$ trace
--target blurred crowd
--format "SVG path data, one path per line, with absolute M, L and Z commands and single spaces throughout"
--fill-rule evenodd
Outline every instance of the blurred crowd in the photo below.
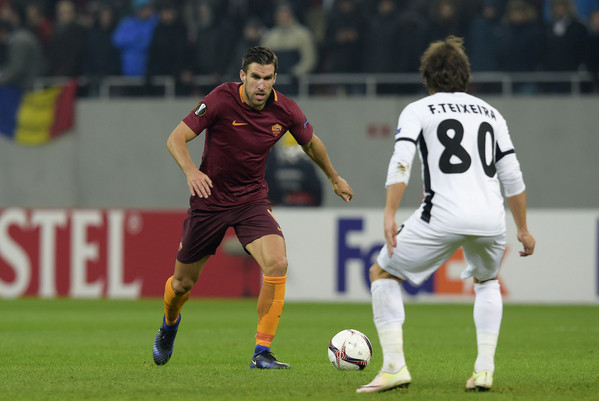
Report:
M 599 91 L 597 80 L 599 68 L 599 0 L 253 0 L 0 0 L 0 85 L 17 85 L 28 88 L 36 77 L 86 77 L 91 83 L 107 76 L 153 77 L 166 75 L 176 78 L 178 94 L 192 94 L 193 76 L 211 76 L 215 83 L 238 79 L 241 57 L 246 48 L 261 44 L 272 48 L 279 57 L 280 73 L 296 77 L 312 73 L 412 73 L 418 71 L 420 55 L 430 41 L 443 38 L 451 34 L 464 37 L 473 72 L 590 71 L 595 78 L 594 91 Z

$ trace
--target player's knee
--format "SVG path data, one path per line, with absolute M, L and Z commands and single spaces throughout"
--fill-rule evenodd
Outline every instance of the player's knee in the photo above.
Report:
M 392 275 L 381 268 L 378 264 L 379 263 L 375 263 L 370 267 L 369 272 L 370 281 L 372 282 L 379 279 L 394 279 L 400 282 L 402 282 L 402 280 Z
M 384 272 L 381 268 L 377 263 L 375 263 L 370 267 L 369 271 L 369 275 L 370 279 L 371 282 L 381 278 L 381 273 Z
M 182 277 L 184 278 L 176 279 L 178 278 L 173 278 L 172 283 L 173 291 L 178 295 L 182 295 L 190 291 L 195 283 L 192 279 L 187 277 Z
M 283 256 L 278 258 L 270 260 L 267 264 L 264 269 L 264 274 L 267 276 L 278 277 L 286 275 L 287 271 L 288 262 L 287 261 L 287 257 Z
M 497 280 L 497 277 L 495 277 L 488 279 L 480 280 L 474 277 L 474 279 L 473 277 L 475 283 L 480 284 L 490 281 L 495 280 Z

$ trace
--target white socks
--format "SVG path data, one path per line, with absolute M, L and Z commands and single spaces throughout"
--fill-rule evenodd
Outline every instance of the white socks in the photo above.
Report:
M 405 314 L 400 283 L 393 279 L 380 279 L 374 281 L 371 286 L 372 303 L 374 320 L 383 352 L 383 371 L 390 373 L 396 373 L 406 364 L 403 349 L 403 333 L 402 326 L 405 319 Z M 477 337 L 478 354 L 474 366 L 474 371 L 478 373 L 484 371 L 494 372 L 494 358 L 502 316 L 503 304 L 498 280 L 490 280 L 479 284 L 475 283 L 474 287 L 476 295 L 473 314 Z
M 374 320 L 383 352 L 383 364 L 382 371 L 390 373 L 397 373 L 402 367 L 406 365 L 403 350 L 403 339 L 402 326 L 405 319 L 405 314 L 401 292 L 400 283 L 393 279 L 380 279 L 374 281 L 371 286 L 372 303 Z
M 494 372 L 494 358 L 502 316 L 503 304 L 498 280 L 490 280 L 483 283 L 474 283 L 474 289 L 476 294 L 473 314 L 477 337 L 478 354 L 474 366 L 474 371 L 477 373 L 484 371 Z

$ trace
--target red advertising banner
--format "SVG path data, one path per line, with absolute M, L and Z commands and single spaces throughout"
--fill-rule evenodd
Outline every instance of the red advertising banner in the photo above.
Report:
M 165 279 L 172 275 L 183 223 L 186 211 L 150 211 L 115 209 L 35 209 L 7 208 L 0 210 L 0 297 L 7 298 L 27 296 L 51 297 L 113 298 L 163 297 Z M 192 296 L 203 297 L 234 297 L 257 296 L 261 283 L 261 271 L 255 261 L 243 251 L 231 229 L 216 254 L 209 259 L 198 282 L 192 291 Z

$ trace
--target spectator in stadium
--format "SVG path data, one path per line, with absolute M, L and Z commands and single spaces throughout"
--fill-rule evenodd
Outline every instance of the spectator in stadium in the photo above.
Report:
M 364 72 L 381 73 L 394 73 L 399 72 L 403 73 L 414 72 L 418 70 L 418 59 L 428 42 L 428 35 L 426 21 L 421 15 L 409 9 L 400 10 L 395 0 L 378 0 L 374 15 L 369 18 L 369 27 L 366 39 L 364 62 Z M 377 84 L 377 93 L 382 95 L 402 93 L 410 93 L 421 89 L 421 85 L 385 84 Z
M 366 37 L 368 30 L 368 20 L 360 8 L 357 0 L 337 0 L 334 5 L 332 11 L 328 14 L 325 37 L 325 41 L 323 45 L 323 55 L 324 59 L 322 64 L 323 72 L 330 73 L 358 73 L 363 72 L 363 64 L 356 61 L 362 59 L 365 49 Z M 357 93 L 362 93 L 363 89 L 358 86 L 352 85 L 346 86 L 340 86 L 336 88 L 342 92 Z
M 403 349 L 403 327 L 405 312 L 402 297 L 401 282 L 407 280 L 419 286 L 461 247 L 468 265 L 461 275 L 462 279 L 473 278 L 475 297 L 473 314 L 478 350 L 472 375 L 466 382 L 466 390 L 490 390 L 493 384 L 494 359 L 502 316 L 502 298 L 497 274 L 506 248 L 506 234 L 503 189 L 517 229 L 517 237 L 524 247 L 519 256 L 533 255 L 536 241 L 527 229 L 525 185 L 505 120 L 497 110 L 484 101 L 466 93 L 470 77 L 470 67 L 461 38 L 450 36 L 444 40 L 431 43 L 421 58 L 422 79 L 430 95 L 406 106 L 399 116 L 394 148 L 387 172 L 384 214 L 384 245 L 370 271 L 373 316 L 383 353 L 382 369 L 370 383 L 358 388 L 357 392 L 380 392 L 408 386 L 411 380 Z M 417 148 L 421 149 L 424 184 L 424 198 L 421 206 L 400 227 L 396 222 L 396 213 L 405 192 Z M 477 113 L 463 113 L 456 108 L 446 106 L 459 104 Z M 497 149 L 490 158 L 483 149 Z
M 541 56 L 540 51 L 542 50 L 544 41 L 544 33 L 539 22 L 538 16 L 534 7 L 524 0 L 510 0 L 507 5 L 504 20 L 504 26 L 501 44 L 502 48 L 501 53 L 501 60 L 500 67 L 502 71 L 517 72 L 535 71 L 541 69 Z
M 25 27 L 26 19 L 26 14 L 25 9 L 16 3 L 6 3 L 3 7 L 0 14 L 0 43 L 6 46 L 6 56 L 4 62 L 0 67 L 0 85 L 5 86 L 9 86 L 23 90 L 32 90 L 35 79 L 43 75 L 45 62 L 41 43 L 35 34 Z
M 248 50 L 244 57 L 240 74 L 241 83 L 226 82 L 210 92 L 179 124 L 170 135 L 167 144 L 169 151 L 185 174 L 191 194 L 189 212 L 185 222 L 173 276 L 166 281 L 164 300 L 164 319 L 152 347 L 155 364 L 163 365 L 170 359 L 181 318 L 180 312 L 209 257 L 216 252 L 228 227 L 233 226 L 242 245 L 256 260 L 263 272 L 263 284 L 258 299 L 258 322 L 254 354 L 249 368 L 268 369 L 287 369 L 290 365 L 278 361 L 271 352 L 271 343 L 276 333 L 284 302 L 287 268 L 285 242 L 281 229 L 273 216 L 267 200 L 268 190 L 265 178 L 265 165 L 270 150 L 288 129 L 306 153 L 322 170 L 331 182 L 333 191 L 348 203 L 354 194 L 348 183 L 335 171 L 322 142 L 313 132 L 313 128 L 296 103 L 272 88 L 276 80 L 277 62 L 275 54 L 267 48 L 257 47 Z M 199 170 L 191 157 L 187 143 L 198 136 L 207 129 L 205 149 Z
M 192 72 L 190 56 L 190 43 L 188 39 L 188 35 L 187 28 L 179 17 L 179 10 L 177 4 L 172 0 L 163 0 L 157 4 L 160 21 L 154 31 L 150 46 L 148 64 L 147 75 L 149 80 L 152 76 L 160 76 L 162 75 L 174 77 L 176 81 L 176 88 L 177 94 L 188 94 L 192 79 Z
M 226 80 L 232 80 L 236 79 L 235 77 L 239 75 L 240 66 L 240 62 L 247 49 L 260 45 L 265 28 L 261 21 L 256 18 L 249 18 L 245 23 L 242 31 L 241 38 L 239 38 L 231 54 L 227 69 Z
M 133 14 L 122 19 L 113 33 L 112 40 L 115 47 L 119 50 L 121 58 L 121 73 L 126 76 L 134 76 L 143 77 L 146 73 L 149 49 L 155 27 L 158 24 L 159 18 L 154 11 L 152 3 L 148 0 L 133 0 L 132 6 Z
M 319 51 L 324 41 L 326 26 L 326 13 L 324 5 L 321 0 L 308 0 L 307 8 L 305 14 L 305 24 L 311 32 L 314 38 L 315 43 L 318 50 Z
M 367 34 L 368 22 L 364 14 L 360 10 L 356 0 L 337 0 L 327 18 L 325 41 L 326 66 L 324 72 L 362 72 L 362 66 L 356 62 L 356 55 L 360 55 L 364 53 L 365 35 Z
M 599 8 L 599 0 L 573 0 L 573 4 L 576 15 L 579 20 L 587 26 L 590 21 L 590 17 L 593 11 Z M 553 19 L 552 12 L 553 4 L 553 0 L 542 0 L 543 4 L 543 14 L 544 18 L 547 23 L 551 23 Z
M 215 11 L 215 6 L 210 2 L 202 2 L 197 4 L 196 13 L 196 33 L 193 39 L 192 52 L 194 73 L 198 75 L 211 75 L 215 85 L 220 83 L 230 61 L 231 53 L 238 37 L 237 29 L 226 15 L 219 16 Z
M 198 30 L 201 26 L 206 24 L 198 19 L 203 16 L 203 10 L 200 10 L 200 6 L 208 6 L 211 17 L 216 21 L 225 20 L 234 27 L 236 23 L 243 24 L 240 22 L 252 17 L 247 15 L 250 7 L 246 0 L 237 1 L 234 3 L 230 1 L 214 0 L 177 0 L 180 10 L 180 15 L 187 28 L 188 32 L 190 36 L 190 40 L 195 41 L 198 34 Z M 238 13 L 243 11 L 245 15 L 243 19 L 239 19 Z
M 93 22 L 89 32 L 86 47 L 85 72 L 86 76 L 92 81 L 92 91 L 97 93 L 99 81 L 105 76 L 120 75 L 121 67 L 120 53 L 116 47 L 112 44 L 112 36 L 117 24 L 115 9 L 109 4 L 100 4 L 94 16 Z
M 75 5 L 72 0 L 60 0 L 56 5 L 56 19 L 52 36 L 50 41 L 48 74 L 52 76 L 57 76 L 76 77 L 83 74 L 84 66 L 85 53 L 87 41 L 87 30 L 77 20 Z
M 523 0 L 510 0 L 507 5 L 503 28 L 500 55 L 500 70 L 508 72 L 532 72 L 541 69 L 543 42 L 544 44 L 544 33 L 539 21 L 537 12 L 535 8 L 527 2 Z M 515 83 L 513 92 L 523 94 L 532 94 L 538 91 L 537 84 L 533 83 Z
M 500 6 L 501 0 L 484 0 L 480 14 L 476 15 L 470 24 L 467 39 L 467 45 L 472 71 L 500 71 L 502 33 L 503 27 L 501 23 L 501 10 Z
M 587 48 L 588 44 L 588 32 L 586 27 L 578 18 L 575 12 L 574 4 L 572 0 L 552 0 L 552 19 L 546 31 L 545 40 L 543 69 L 547 71 L 578 71 L 586 61 Z
M 407 7 L 400 15 L 398 39 L 400 52 L 398 59 L 400 72 L 413 73 L 418 72 L 419 66 L 419 60 L 420 56 L 427 46 L 429 42 L 428 22 L 426 18 L 414 8 Z
M 463 20 L 463 16 L 462 11 L 457 0 L 435 0 L 432 4 L 430 11 L 429 36 L 430 40 L 440 40 L 450 35 L 454 35 L 462 37 L 467 33 L 466 25 Z
M 279 62 L 279 73 L 284 74 L 290 74 L 296 77 L 312 72 L 316 64 L 316 50 L 312 34 L 308 28 L 298 22 L 294 14 L 292 7 L 287 3 L 282 3 L 277 6 L 275 17 L 275 26 L 264 33 L 262 41 L 262 45 L 276 52 Z
M 259 18 L 263 21 L 264 25 L 269 29 L 277 25 L 276 18 L 278 4 L 285 3 L 290 6 L 295 17 L 301 24 L 305 23 L 306 0 L 240 0 L 247 3 L 247 10 L 250 17 Z
M 397 7 L 394 0 L 378 0 L 376 3 L 376 12 L 369 20 L 368 29 L 368 33 L 365 40 L 366 44 L 364 61 L 365 65 L 364 70 L 368 72 L 379 73 L 386 73 L 399 72 L 399 59 L 404 57 L 402 50 L 399 46 L 400 30 L 400 22 Z
M 587 65 L 588 70 L 592 74 L 593 84 L 593 92 L 599 92 L 599 7 L 589 15 L 589 47 Z
M 35 33 L 40 41 L 45 56 L 47 57 L 49 53 L 50 43 L 53 31 L 53 26 L 52 24 L 45 14 L 44 3 L 42 0 L 37 1 L 33 1 L 27 4 L 26 7 L 27 25 L 31 31 Z

